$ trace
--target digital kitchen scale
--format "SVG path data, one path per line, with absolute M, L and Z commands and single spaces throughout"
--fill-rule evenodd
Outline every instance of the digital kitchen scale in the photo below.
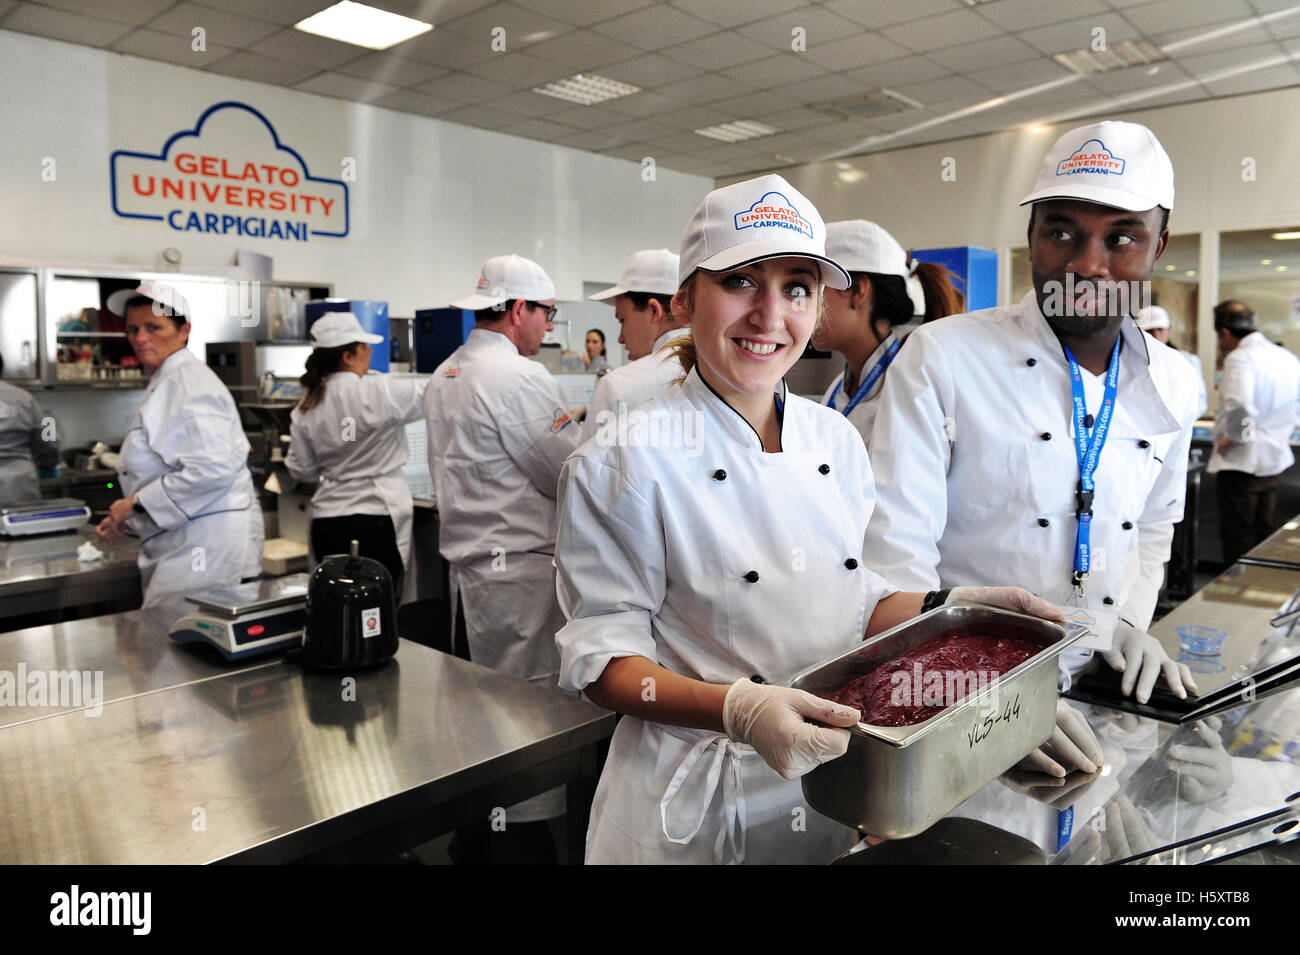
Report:
M 299 647 L 303 639 L 308 580 L 304 573 L 189 595 L 184 599 L 197 606 L 196 610 L 178 619 L 169 629 L 170 638 L 179 643 L 207 643 L 216 647 L 227 659 L 234 661 Z
M 0 533 L 9 536 L 21 536 L 60 532 L 86 524 L 92 513 L 89 507 L 82 501 L 70 498 L 57 498 L 24 505 L 8 506 L 0 509 Z

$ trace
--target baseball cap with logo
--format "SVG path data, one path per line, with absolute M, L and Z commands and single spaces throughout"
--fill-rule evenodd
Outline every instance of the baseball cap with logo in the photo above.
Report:
M 673 295 L 678 289 L 679 256 L 666 249 L 653 250 L 643 250 L 633 253 L 614 287 L 589 296 L 591 300 L 604 301 L 629 292 Z
M 372 345 L 385 341 L 383 336 L 366 332 L 355 314 L 350 312 L 327 312 L 312 324 L 309 330 L 309 336 L 315 348 L 320 349 L 336 348 L 360 342 Z
M 901 245 L 885 230 L 877 224 L 860 219 L 827 223 L 826 228 L 826 253 L 850 272 L 868 272 L 887 275 L 909 276 L 907 255 Z
M 724 271 L 771 258 L 794 256 L 810 258 L 821 263 L 821 282 L 829 287 L 842 290 L 850 286 L 850 277 L 843 267 L 827 255 L 825 229 L 821 216 L 811 202 L 779 175 L 772 174 L 723 187 L 710 192 L 696 209 L 683 234 L 679 267 L 679 286 L 697 270 Z
M 1167 329 L 1171 328 L 1171 322 L 1169 314 L 1162 306 L 1151 306 L 1139 310 L 1136 318 L 1138 327 L 1144 331 Z
M 520 299 L 528 301 L 550 300 L 556 298 L 556 291 L 551 279 L 540 265 L 533 261 L 516 255 L 504 255 L 489 258 L 483 264 L 474 294 L 452 302 L 452 307 L 475 311 L 501 304 L 509 300 Z
M 1158 205 L 1172 211 L 1174 199 L 1174 174 L 1170 158 L 1150 129 L 1138 124 L 1116 121 L 1105 121 L 1069 131 L 1059 138 L 1045 158 L 1033 191 L 1021 201 L 1020 205 L 1061 198 L 1078 199 L 1128 211 L 1147 211 Z
M 174 315 L 188 322 L 191 316 L 188 304 L 181 294 L 172 286 L 156 282 L 144 281 L 137 288 L 121 289 L 109 295 L 106 301 L 106 307 L 113 313 L 125 318 L 126 304 L 132 298 L 141 296 L 170 309 Z

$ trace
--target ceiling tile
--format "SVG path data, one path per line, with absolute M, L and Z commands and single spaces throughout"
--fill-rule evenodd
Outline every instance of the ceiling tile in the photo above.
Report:
M 1241 28 L 1242 21 L 1209 27 L 1204 26 L 1186 29 L 1181 29 L 1155 35 L 1151 39 L 1170 56 L 1181 57 L 1263 43 L 1271 42 L 1275 39 L 1263 25 L 1252 22 Z
M 702 141 L 701 137 L 693 132 L 681 131 L 656 136 L 654 141 L 656 145 L 663 149 L 671 150 L 675 152 L 688 154 L 699 147 Z
M 828 71 L 817 63 L 810 54 L 790 53 L 769 53 L 766 59 L 722 70 L 722 75 L 743 84 L 748 88 L 761 89 L 775 88 L 828 75 Z
M 619 63 L 609 65 L 602 70 L 602 75 L 648 89 L 667 83 L 697 75 L 703 71 L 687 64 L 673 60 L 656 53 L 647 53 Z
M 207 43 L 205 51 L 193 51 L 191 38 L 174 36 L 147 29 L 137 28 L 116 41 L 111 47 L 114 51 L 174 63 L 180 65 L 201 69 L 232 52 L 232 48 Z
M 1277 64 L 1271 62 L 1285 56 L 1278 44 L 1269 42 L 1235 50 L 1204 52 L 1197 55 L 1176 57 L 1175 62 L 1189 74 L 1198 79 L 1210 73 L 1234 67 L 1246 67 L 1252 64 L 1266 64 L 1270 67 Z
M 369 0 L 370 5 L 432 24 L 437 27 L 459 17 L 472 12 L 487 5 L 490 0 Z M 332 0 L 321 0 L 321 9 L 329 5 Z M 242 3 L 255 3 L 259 0 L 238 0 Z
M 1109 12 L 1108 4 L 1103 0 L 998 0 L 998 2 L 984 4 L 979 9 L 981 15 L 1009 31 L 1019 31 L 1080 18 L 1086 15 Z
M 639 142 L 631 142 L 620 146 L 604 150 L 600 154 L 612 157 L 626 159 L 638 163 L 648 156 L 654 159 L 655 147 L 650 144 Z
M 1040 53 L 1034 48 L 1012 36 L 1000 36 L 929 53 L 931 59 L 956 72 L 974 71 L 985 67 L 1009 64 L 1040 57 Z
M 1107 94 L 1123 93 L 1163 86 L 1191 80 L 1191 75 L 1185 71 L 1175 61 L 1141 65 L 1089 75 L 1085 77 L 1087 84 Z
M 1288 39 L 1300 36 L 1300 16 L 1290 16 L 1286 18 L 1280 18 L 1269 21 L 1266 27 L 1269 33 L 1275 40 Z
M 713 108 L 720 109 L 733 114 L 738 119 L 754 119 L 757 115 L 791 109 L 796 105 L 793 101 L 771 92 L 754 91 L 740 96 L 717 101 L 710 104 Z
M 282 29 L 281 25 L 231 14 L 191 2 L 184 2 L 154 18 L 149 25 L 158 31 L 189 37 L 197 26 L 205 31 L 207 42 L 230 47 L 244 47 L 262 40 Z
M 877 29 L 895 24 L 927 17 L 960 9 L 964 5 L 958 0 L 828 0 L 824 5 L 836 13 L 872 29 Z
M 558 98 L 526 90 L 505 95 L 485 102 L 487 107 L 517 114 L 521 117 L 532 118 L 552 117 L 557 113 L 566 111 L 572 108 L 574 104 Z
M 781 87 L 777 90 L 781 95 L 801 104 L 816 103 L 863 95 L 872 90 L 860 82 L 854 81 L 842 75 L 830 75 Z
M 731 27 L 755 21 L 782 13 L 789 8 L 791 0 L 708 0 L 672 0 L 674 6 L 689 13 L 725 27 Z
M 680 107 L 680 102 L 653 92 L 643 91 L 613 100 L 607 102 L 608 108 L 626 116 L 649 116 L 672 110 Z
M 429 63 L 399 56 L 386 52 L 371 52 L 338 67 L 337 71 L 399 86 L 412 86 L 444 74 L 448 71 Z
M 1035 86 L 1042 83 L 1078 76 L 1049 58 L 1040 56 L 1033 60 L 1010 63 L 968 73 L 968 77 L 979 84 L 999 93 L 1008 93 Z
M 744 63 L 760 62 L 774 55 L 770 49 L 757 41 L 734 32 L 722 31 L 696 40 L 663 49 L 662 54 L 672 59 L 688 63 L 702 69 L 719 70 Z
M 499 27 L 505 30 L 506 52 L 520 50 L 529 43 L 543 39 L 539 34 L 557 36 L 572 29 L 571 25 L 565 22 L 510 2 L 497 2 L 445 22 L 440 28 L 459 34 L 489 47 L 493 39 L 493 31 Z
M 641 118 L 622 121 L 608 125 L 605 130 L 612 135 L 620 136 L 626 139 L 644 142 L 656 142 L 659 136 L 665 136 L 674 132 L 673 128 L 655 118 Z
M 462 70 L 495 55 L 487 43 L 467 43 L 463 36 L 440 29 L 436 29 L 390 48 L 387 52 L 431 63 L 449 69 Z
M 275 0 L 271 3 L 266 0 L 196 0 L 199 4 L 217 9 L 229 14 L 274 22 L 283 25 L 291 25 L 332 5 L 332 0 Z M 119 0 L 119 2 L 135 4 L 136 0 Z M 381 1 L 371 5 L 384 6 Z
M 1108 43 L 1137 38 L 1138 34 L 1125 18 L 1113 12 L 1020 32 L 1018 37 L 1047 55 L 1092 47 L 1094 30 L 1101 28 Z
M 807 55 L 814 58 L 820 65 L 839 72 L 881 63 L 910 56 L 909 50 L 875 33 L 864 32 L 846 38 L 819 42 L 815 47 L 810 43 Z
M 88 4 L 87 0 L 39 0 L 40 5 L 59 9 L 82 15 L 91 14 L 98 18 L 136 25 L 147 24 L 153 17 L 174 4 L 175 0 L 94 0 Z M 6 10 L 14 5 L 7 4 Z
M 591 0 L 514 0 L 518 5 L 574 25 L 585 27 L 597 22 L 612 18 L 648 5 L 655 0 L 600 0 L 596 3 Z
M 500 78 L 516 89 L 528 89 L 570 76 L 575 72 L 571 68 L 534 57 L 526 52 L 500 53 L 493 58 L 466 68 L 469 74 L 492 79 Z
M 796 27 L 803 29 L 807 49 L 814 52 L 816 45 L 850 36 L 865 29 L 862 25 L 819 6 L 803 6 L 776 16 L 740 27 L 737 32 L 779 51 L 789 51 L 794 38 L 793 31 Z
M 716 24 L 690 15 L 672 7 L 657 4 L 599 24 L 592 28 L 598 33 L 616 38 L 645 50 L 657 50 L 670 45 L 686 42 L 718 31 Z
M 727 112 L 709 105 L 687 107 L 660 114 L 655 117 L 658 121 L 679 131 L 691 132 L 696 129 L 731 121 L 736 117 Z
M 917 52 L 924 52 L 997 35 L 1002 32 L 997 26 L 982 17 L 974 10 L 959 10 L 954 12 L 896 25 L 880 30 L 886 37 Z
M 470 103 L 478 102 L 499 97 L 512 91 L 511 87 L 502 83 L 465 73 L 454 72 L 414 86 L 417 91 Z
M 806 106 L 801 106 L 794 108 L 760 115 L 753 118 L 759 121 L 783 130 L 792 131 L 799 131 L 841 121 L 835 118 Z
M 574 132 L 573 128 L 543 119 L 531 119 L 501 127 L 500 131 L 506 133 L 532 139 L 551 141 Z
M 763 138 L 762 144 L 769 153 L 779 153 L 801 162 L 809 162 L 827 151 L 825 142 L 814 138 L 806 131 L 791 131 Z
M 656 90 L 659 94 L 690 104 L 707 103 L 715 100 L 733 97 L 750 91 L 750 87 L 718 74 L 709 73 L 663 85 Z
M 208 71 L 278 85 L 291 85 L 321 71 L 318 68 L 277 60 L 240 50 L 236 51 L 209 64 L 203 68 Z
M 377 98 L 399 91 L 394 86 L 337 72 L 325 72 L 295 85 L 295 89 L 361 102 L 371 102 Z
M 557 37 L 528 45 L 527 50 L 529 55 L 561 64 L 572 73 L 595 72 L 598 68 L 634 57 L 640 52 L 637 48 L 586 30 L 572 30 Z
M 247 51 L 273 58 L 315 67 L 319 70 L 331 69 L 343 63 L 363 57 L 368 52 L 366 48 L 306 33 L 289 27 L 249 47 Z
M 915 83 L 951 75 L 951 71 L 925 56 L 912 56 L 881 64 L 848 71 L 842 74 L 848 78 L 869 87 L 893 88 L 910 83 Z
M 440 118 L 446 121 L 479 128 L 494 130 L 518 122 L 519 117 L 514 114 L 486 108 L 480 105 L 473 105 L 454 110 L 441 114 Z
M 128 24 L 77 14 L 62 10 L 25 4 L 10 12 L 4 22 L 4 29 L 54 38 L 64 41 L 98 47 L 108 46 L 131 31 L 132 27 Z
M 571 132 L 559 137 L 556 141 L 568 146 L 588 151 L 599 151 L 627 144 L 626 137 L 613 136 L 602 130 Z
M 625 121 L 628 117 L 601 106 L 572 106 L 568 109 L 552 114 L 548 118 L 568 126 L 584 130 L 604 130 L 611 126 Z
M 1254 14 L 1243 0 L 1159 0 L 1124 11 L 1126 18 L 1145 34 L 1152 34 L 1201 25 L 1248 18 Z
M 465 104 L 459 102 L 409 90 L 398 90 L 373 101 L 372 105 L 385 107 L 428 116 L 432 116 L 460 108 Z
M 895 92 L 928 106 L 949 100 L 970 97 L 987 98 L 991 96 L 991 92 L 964 76 L 952 76 L 914 84 L 910 84 L 896 88 Z
M 1218 80 L 1212 76 L 1202 77 L 1201 84 L 1219 97 L 1300 84 L 1300 72 L 1295 65 L 1286 64 L 1280 66 L 1252 71 L 1234 76 L 1226 76 Z

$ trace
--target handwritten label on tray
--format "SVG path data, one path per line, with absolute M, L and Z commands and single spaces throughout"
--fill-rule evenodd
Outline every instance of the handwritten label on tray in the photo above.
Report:
M 1000 710 L 995 710 L 976 720 L 971 729 L 967 731 L 968 748 L 973 748 L 984 741 L 991 733 L 998 723 L 1008 722 L 1019 718 L 1021 710 L 1019 693 L 1011 699 L 1007 700 Z

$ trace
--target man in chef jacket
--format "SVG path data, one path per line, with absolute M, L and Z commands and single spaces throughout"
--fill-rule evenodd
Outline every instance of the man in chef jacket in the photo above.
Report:
M 1274 344 L 1258 331 L 1253 310 L 1241 302 L 1225 301 L 1214 307 L 1214 322 L 1217 338 L 1224 356 L 1219 405 L 1214 432 L 1216 445 L 1206 470 L 1215 475 L 1224 563 L 1231 564 L 1276 529 L 1276 492 L 1281 476 L 1295 461 L 1289 442 L 1297 422 L 1300 362 L 1289 350 Z
M 630 362 L 598 379 L 581 431 L 584 440 L 602 432 L 612 436 L 621 426 L 627 413 L 673 383 L 681 374 L 680 365 L 664 347 L 689 332 L 689 328 L 679 324 L 671 309 L 671 300 L 677 289 L 679 255 L 666 249 L 638 251 L 630 257 L 616 286 L 588 297 L 593 300 L 611 302 L 620 325 L 619 342 L 625 345 Z
M 1131 123 L 1101 122 L 1064 133 L 1048 153 L 1034 189 L 1020 204 L 1032 204 L 1027 237 L 1035 287 L 1020 303 L 941 319 L 915 330 L 891 369 L 869 450 L 879 499 L 870 524 L 866 553 L 874 557 L 873 568 L 899 589 L 914 590 L 1012 581 L 1057 604 L 1086 607 L 1113 636 L 1105 660 L 1122 673 L 1121 689 L 1145 702 L 1162 672 L 1177 697 L 1195 688 L 1187 669 L 1172 662 L 1148 632 L 1175 526 L 1182 516 L 1191 428 L 1198 410 L 1195 376 L 1188 362 L 1169 348 L 1154 347 L 1130 317 L 1146 299 L 1146 283 L 1165 244 L 1174 191 L 1172 163 L 1150 129 Z M 1061 660 L 1073 673 L 1082 668 L 1092 651 L 1069 650 Z M 1084 432 L 1085 449 L 1075 444 L 1076 427 Z M 1067 349 L 1080 367 L 1075 381 Z
M 527 357 L 537 354 L 555 315 L 555 286 L 539 264 L 515 255 L 491 257 L 483 265 L 475 293 L 450 304 L 476 312 L 476 324 L 465 342 L 435 370 L 424 399 L 428 438 L 428 457 L 440 518 L 440 552 L 449 564 L 453 619 L 462 623 L 471 661 L 556 691 L 560 664 L 554 637 L 566 622 L 557 602 L 553 561 L 557 526 L 555 501 L 562 463 L 580 442 L 579 427 L 556 380 L 543 365 Z M 523 841 L 510 847 L 530 861 L 545 861 L 555 855 L 544 820 L 564 814 L 564 791 L 561 787 L 505 810 L 505 828 L 484 829 L 489 838 L 510 833 Z M 465 848 L 465 861 L 483 861 L 481 837 L 475 844 L 466 832 L 455 845 Z M 494 839 L 494 857 L 498 859 L 504 839 Z

